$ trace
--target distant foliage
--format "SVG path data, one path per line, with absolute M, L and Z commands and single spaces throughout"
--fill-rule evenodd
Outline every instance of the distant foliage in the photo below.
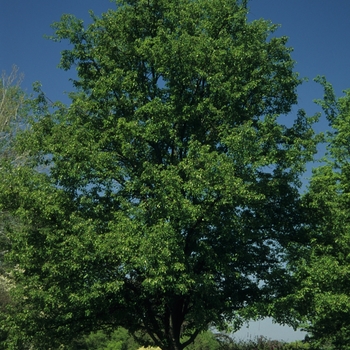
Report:
M 300 341 L 289 343 L 273 340 L 263 337 L 259 337 L 245 341 L 237 341 L 228 336 L 207 331 L 200 334 L 193 343 L 188 346 L 188 350 L 321 350 L 312 347 L 310 343 Z M 80 343 L 80 349 L 93 350 L 159 350 L 159 348 L 146 347 L 140 347 L 127 332 L 125 329 L 118 329 L 109 335 L 102 331 L 92 333 L 88 336 L 84 337 L 84 341 Z M 322 348 L 322 350 L 331 350 L 331 348 Z
M 84 337 L 84 343 L 87 350 L 136 350 L 141 346 L 135 342 L 126 329 L 122 328 L 119 328 L 110 334 L 102 331 L 93 332 L 88 336 Z

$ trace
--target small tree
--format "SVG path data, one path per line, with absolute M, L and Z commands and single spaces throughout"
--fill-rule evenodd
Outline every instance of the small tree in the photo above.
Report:
M 11 73 L 8 75 L 3 71 L 0 82 L 0 182 L 4 180 L 6 169 L 9 164 L 16 165 L 24 156 L 15 150 L 14 143 L 15 136 L 23 124 L 25 113 L 26 97 L 20 86 L 23 76 L 19 74 L 19 67 L 13 66 Z M 11 247 L 11 241 L 9 237 L 9 228 L 14 229 L 18 223 L 11 211 L 9 206 L 6 211 L 0 204 L 0 319 L 5 322 L 7 310 L 7 308 L 11 302 L 10 290 L 14 287 L 14 283 L 11 272 L 13 265 L 8 263 L 5 259 L 5 256 L 9 251 Z M 7 332 L 0 328 L 0 341 L 2 341 L 7 337 Z M 4 348 L 0 345 L 0 349 Z
M 1 77 L 0 86 L 0 179 L 1 177 L 1 172 L 3 169 L 4 161 L 15 161 L 16 159 L 13 143 L 14 138 L 23 116 L 23 110 L 25 102 L 25 95 L 20 87 L 23 76 L 18 73 L 19 68 L 14 65 L 9 76 L 4 71 Z M 2 300 L 8 300 L 9 297 L 6 291 L 9 289 L 3 285 L 8 280 L 4 275 L 4 254 L 8 251 L 10 243 L 5 231 L 6 231 L 6 227 L 12 220 L 9 214 L 1 211 L 1 206 L 0 209 L 0 262 L 1 286 L 0 307 L 3 305 Z
M 19 69 L 14 65 L 9 76 L 4 71 L 1 77 L 0 86 L 0 156 L 4 157 L 9 151 L 9 144 L 17 128 L 18 122 L 22 115 L 22 111 L 25 100 L 25 95 L 21 89 L 20 86 L 23 76 L 18 73 Z
M 238 311 L 258 302 L 268 302 L 282 285 L 287 249 L 300 239 L 299 176 L 315 150 L 310 121 L 301 111 L 291 128 L 278 123 L 278 115 L 288 113 L 297 99 L 296 90 L 299 83 L 285 38 L 268 38 L 276 27 L 263 20 L 248 23 L 246 2 L 235 0 L 142 0 L 138 1 L 117 1 L 117 9 L 108 11 L 85 29 L 81 20 L 65 14 L 56 24 L 54 40 L 68 39 L 73 48 L 62 53 L 61 68 L 68 69 L 75 65 L 78 73 L 70 107 L 49 110 L 40 96 L 32 132 L 24 138 L 24 146 L 37 156 L 37 166 L 46 165 L 50 169 L 46 173 L 25 169 L 7 178 L 0 192 L 4 203 L 8 195 L 18 203 L 16 213 L 27 225 L 15 236 L 10 258 L 23 269 L 18 275 L 16 289 L 17 301 L 23 310 L 11 320 L 16 342 L 23 338 L 38 350 L 68 342 L 77 334 L 99 328 L 123 326 L 134 334 L 149 334 L 139 338 L 164 349 L 182 350 L 210 325 L 223 328 L 228 322 L 239 322 Z
M 307 227 L 310 240 L 309 248 L 305 252 L 304 258 L 300 261 L 295 270 L 297 281 L 295 293 L 287 298 L 299 313 L 305 317 L 307 324 L 306 329 L 311 333 L 313 341 L 319 346 L 323 344 L 332 344 L 337 349 L 349 349 L 350 339 L 350 295 L 349 291 L 350 257 L 350 217 L 349 213 L 350 175 L 349 169 L 350 161 L 350 91 L 345 91 L 345 95 L 337 100 L 332 87 L 323 77 L 316 80 L 321 83 L 325 89 L 324 99 L 317 102 L 322 106 L 330 125 L 330 131 L 326 134 L 327 152 L 323 164 L 314 169 L 309 188 L 304 198 L 304 206 L 308 216 L 308 223 Z

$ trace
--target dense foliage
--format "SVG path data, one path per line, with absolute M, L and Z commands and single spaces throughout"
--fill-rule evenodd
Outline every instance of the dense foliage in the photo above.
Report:
M 211 331 L 200 333 L 193 343 L 188 346 L 188 350 L 298 350 L 319 350 L 319 348 L 313 348 L 309 342 L 301 341 L 286 343 L 286 342 L 269 339 L 262 336 L 245 340 L 238 340 L 221 333 L 215 333 Z M 110 334 L 101 330 L 74 340 L 71 349 L 84 350 L 159 350 L 159 348 L 151 347 L 141 347 L 124 328 L 119 328 Z M 323 350 L 330 350 L 330 348 L 323 348 Z
M 136 1 L 117 1 L 117 8 L 93 19 L 93 23 L 86 28 L 81 21 L 70 15 L 64 15 L 60 22 L 54 24 L 54 40 L 68 39 L 71 49 L 62 52 L 61 69 L 76 68 L 78 74 L 69 106 L 47 103 L 41 90 L 33 103 L 31 129 L 17 133 L 16 152 L 25 151 L 27 162 L 20 164 L 6 160 L 1 170 L 0 195 L 0 210 L 16 220 L 6 227 L 6 236 L 11 243 L 8 262 L 13 268 L 12 301 L 0 326 L 8 337 L 4 346 L 10 349 L 54 349 L 60 346 L 72 347 L 79 337 L 101 329 L 114 330 L 124 326 L 143 345 L 156 345 L 163 349 L 182 350 L 212 325 L 222 329 L 229 323 L 239 326 L 241 316 L 256 311 L 262 317 L 274 299 L 285 297 L 296 285 L 300 286 L 300 301 L 309 302 L 308 318 L 316 328 L 321 324 L 319 296 L 314 291 L 319 280 L 311 270 L 323 256 L 335 268 L 346 266 L 346 225 L 346 186 L 339 191 L 339 171 L 333 171 L 334 166 L 321 168 L 312 181 L 309 193 L 302 202 L 299 195 L 300 177 L 315 151 L 316 140 L 311 125 L 314 120 L 300 111 L 291 126 L 281 125 L 279 117 L 288 113 L 297 101 L 296 89 L 300 83 L 285 38 L 271 36 L 276 27 L 263 19 L 248 23 L 246 0 L 140 0 Z M 292 322 L 301 309 L 295 301 L 295 309 L 283 318 Z M 328 250 L 338 241 L 334 236 L 343 238 L 335 255 Z M 319 199 L 329 210 L 331 222 L 321 209 Z M 317 223 L 318 214 L 322 216 L 328 227 Z M 338 103 L 345 117 L 345 99 Z M 340 287 L 346 297 L 346 277 Z M 344 255 L 344 264 L 339 264 L 339 251 Z M 338 204 L 338 196 L 343 196 L 344 204 Z M 285 268 L 299 262 L 292 271 Z M 330 245 L 324 244 L 330 234 Z M 336 208 L 337 216 L 329 209 Z
M 10 74 L 2 73 L 0 83 L 0 180 L 2 180 L 2 175 L 9 164 L 13 169 L 22 164 L 25 157 L 25 152 L 18 153 L 15 147 L 15 137 L 18 131 L 24 128 L 28 100 L 20 85 L 23 77 L 19 72 L 19 68 L 14 65 Z M 12 272 L 15 266 L 5 260 L 5 256 L 11 248 L 11 240 L 9 236 L 9 230 L 18 228 L 19 223 L 16 217 L 14 216 L 9 207 L 5 210 L 0 204 L 0 320 L 5 323 L 7 306 L 12 302 L 10 292 L 14 285 L 13 276 Z M 6 338 L 7 332 L 0 329 L 0 342 Z
M 304 258 L 300 261 L 295 270 L 295 276 L 297 281 L 295 293 L 286 299 L 307 319 L 305 327 L 310 333 L 316 345 L 328 344 L 336 349 L 350 349 L 350 296 L 349 292 L 350 256 L 349 204 L 350 182 L 349 172 L 350 150 L 350 91 L 346 91 L 344 96 L 338 99 L 335 97 L 332 86 L 323 78 L 318 78 L 317 80 L 325 87 L 325 95 L 323 100 L 317 101 L 322 107 L 329 122 L 330 130 L 324 137 L 327 144 L 327 153 L 321 165 L 314 169 L 308 191 L 304 197 L 304 207 L 308 217 L 308 230 L 310 237 L 310 244 L 304 253 Z

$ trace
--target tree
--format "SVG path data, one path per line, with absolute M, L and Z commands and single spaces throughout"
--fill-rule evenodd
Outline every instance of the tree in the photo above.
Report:
M 0 84 L 0 174 L 3 169 L 4 161 L 9 160 L 13 162 L 18 159 L 15 155 L 14 145 L 13 144 L 14 136 L 20 124 L 19 121 L 23 116 L 23 110 L 25 102 L 25 95 L 20 87 L 23 76 L 18 73 L 19 69 L 14 65 L 11 72 L 8 76 L 4 71 L 2 74 Z M 10 246 L 10 241 L 6 234 L 6 228 L 13 220 L 9 214 L 0 210 L 0 309 L 2 313 L 4 310 L 4 306 L 9 302 L 9 298 L 8 290 L 11 284 L 9 281 L 6 270 L 6 266 L 3 258 Z
M 0 84 L 0 175 L 7 161 L 18 163 L 18 162 L 24 154 L 21 155 L 15 151 L 14 142 L 16 133 L 23 124 L 26 108 L 25 108 L 27 101 L 26 96 L 20 86 L 23 76 L 19 74 L 19 70 L 17 66 L 13 66 L 10 74 L 8 76 L 4 71 L 2 74 Z M 4 262 L 2 257 L 6 252 L 10 244 L 9 240 L 5 233 L 6 227 L 12 220 L 8 214 L 0 211 L 0 274 L 3 274 Z
M 25 95 L 20 87 L 23 77 L 19 72 L 18 66 L 13 66 L 11 73 L 8 76 L 4 71 L 1 77 L 0 88 L 0 153 L 3 158 L 9 151 L 9 145 L 13 137 L 13 136 L 20 124 L 18 121 L 23 117 L 23 113 L 25 101 Z
M 323 85 L 325 90 L 324 100 L 317 101 L 322 107 L 329 122 L 330 130 L 326 135 L 327 152 L 322 164 L 314 169 L 308 190 L 303 199 L 303 204 L 308 216 L 307 228 L 310 242 L 304 256 L 295 267 L 296 287 L 294 293 L 286 298 L 300 315 L 304 316 L 306 323 L 305 328 L 311 333 L 313 341 L 318 347 L 325 343 L 333 345 L 337 349 L 349 349 L 350 339 L 350 308 L 349 279 L 350 267 L 349 263 L 350 253 L 349 229 L 350 215 L 349 211 L 350 175 L 349 169 L 350 161 L 349 143 L 350 139 L 350 91 L 345 91 L 345 96 L 336 99 L 332 86 L 322 76 L 316 79 Z
M 61 67 L 68 70 L 74 65 L 79 73 L 69 107 L 48 105 L 40 94 L 31 132 L 23 138 L 23 145 L 38 162 L 33 169 L 23 168 L 4 179 L 0 199 L 4 206 L 11 205 L 19 219 L 26 223 L 25 227 L 14 235 L 10 259 L 20 266 L 14 296 L 23 311 L 7 321 L 16 342 L 26 342 L 38 350 L 68 343 L 77 334 L 105 327 L 124 327 L 134 334 L 148 333 L 149 343 L 165 349 L 181 350 L 211 325 L 222 328 L 229 322 L 239 322 L 239 311 L 258 302 L 269 302 L 283 282 L 285 260 L 288 247 L 300 241 L 299 176 L 315 149 L 311 120 L 301 111 L 291 127 L 281 125 L 278 120 L 279 115 L 288 113 L 297 100 L 296 89 L 300 83 L 285 38 L 268 37 L 277 27 L 262 19 L 248 24 L 246 2 L 233 0 L 142 0 L 138 1 L 117 1 L 117 9 L 108 11 L 85 29 L 81 20 L 67 14 L 55 25 L 54 40 L 68 39 L 73 48 L 62 52 Z M 48 171 L 37 171 L 44 165 Z
M 8 163 L 17 166 L 25 154 L 19 153 L 15 150 L 14 139 L 18 131 L 23 125 L 27 102 L 27 98 L 20 86 L 23 77 L 19 72 L 18 67 L 13 66 L 11 73 L 8 75 L 3 71 L 0 82 L 0 181 L 2 181 Z M 17 225 L 17 221 L 13 215 L 7 210 L 3 210 L 0 204 L 0 318 L 4 321 L 7 307 L 11 302 L 10 290 L 15 285 L 12 279 L 11 270 L 15 267 L 5 260 L 5 256 L 11 247 L 11 241 L 8 234 L 10 228 L 14 229 Z M 6 333 L 1 328 L 0 333 L 0 341 L 6 338 Z

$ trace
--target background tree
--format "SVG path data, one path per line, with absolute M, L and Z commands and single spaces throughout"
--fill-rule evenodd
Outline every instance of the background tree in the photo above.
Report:
M 116 10 L 105 13 L 85 29 L 81 20 L 65 14 L 55 25 L 54 40 L 68 39 L 73 48 L 62 53 L 61 68 L 70 69 L 74 64 L 78 73 L 69 108 L 59 105 L 53 111 L 40 93 L 31 133 L 22 138 L 23 145 L 38 162 L 33 169 L 22 168 L 3 179 L 0 197 L 4 207 L 10 206 L 25 226 L 13 236 L 11 261 L 20 266 L 14 295 L 21 311 L 7 321 L 13 335 L 12 348 L 25 342 L 37 349 L 45 349 L 68 343 L 78 334 L 105 327 L 124 327 L 136 335 L 146 333 L 150 343 L 165 349 L 181 350 L 211 325 L 222 328 L 229 322 L 239 322 L 238 312 L 255 303 L 268 303 L 283 285 L 286 253 L 293 242 L 300 242 L 299 176 L 314 151 L 314 141 L 309 119 L 300 111 L 293 126 L 287 127 L 278 122 L 278 115 L 288 113 L 297 99 L 296 89 L 300 82 L 284 38 L 268 37 L 277 28 L 264 20 L 248 23 L 246 2 L 233 0 L 143 0 L 139 1 L 118 1 Z M 47 172 L 36 171 L 45 165 Z
M 3 168 L 5 159 L 13 161 L 16 159 L 13 144 L 14 136 L 19 126 L 19 121 L 23 115 L 22 111 L 24 106 L 25 96 L 20 87 L 21 82 L 23 77 L 18 72 L 18 67 L 14 66 L 9 76 L 4 71 L 2 74 L 0 84 L 0 175 Z M 7 292 L 9 287 L 9 281 L 6 275 L 5 268 L 5 263 L 3 257 L 8 250 L 10 245 L 10 241 L 6 234 L 6 228 L 11 221 L 13 221 L 8 214 L 0 210 L 0 307 L 3 312 L 4 305 L 8 304 L 9 296 Z
M 333 345 L 335 349 L 350 349 L 350 296 L 349 292 L 350 254 L 350 214 L 349 210 L 350 176 L 350 91 L 345 91 L 345 96 L 336 99 L 332 86 L 323 78 L 319 77 L 317 81 L 323 85 L 325 90 L 324 99 L 317 102 L 322 106 L 332 130 L 326 134 L 327 152 L 322 165 L 314 169 L 309 188 L 304 198 L 304 207 L 307 212 L 309 220 L 307 227 L 310 240 L 309 248 L 305 252 L 304 258 L 295 267 L 296 287 L 294 293 L 286 299 L 295 310 L 305 317 L 307 323 L 305 328 L 311 333 L 313 341 L 318 348 L 323 344 Z
M 19 68 L 14 65 L 11 72 L 8 76 L 4 71 L 2 74 L 0 84 L 0 183 L 3 179 L 3 177 L 9 163 L 13 165 L 18 164 L 24 155 L 16 152 L 14 144 L 15 135 L 21 127 L 23 128 L 24 117 L 26 113 L 25 108 L 27 99 L 23 91 L 20 86 L 23 77 L 19 72 Z M 5 256 L 11 247 L 11 241 L 8 234 L 10 228 L 14 229 L 17 225 L 17 219 L 7 210 L 3 210 L 0 204 L 0 318 L 4 319 L 7 307 L 11 301 L 9 290 L 13 287 L 14 283 L 11 277 L 11 271 L 12 265 L 5 261 Z M 0 331 L 0 341 L 6 337 L 6 332 Z
M 8 76 L 5 72 L 2 73 L 0 85 L 0 153 L 1 157 L 5 157 L 9 151 L 9 147 L 14 135 L 20 124 L 19 121 L 23 116 L 23 110 L 25 99 L 25 95 L 21 89 L 20 86 L 23 76 L 19 72 L 19 68 L 14 65 L 11 72 Z

